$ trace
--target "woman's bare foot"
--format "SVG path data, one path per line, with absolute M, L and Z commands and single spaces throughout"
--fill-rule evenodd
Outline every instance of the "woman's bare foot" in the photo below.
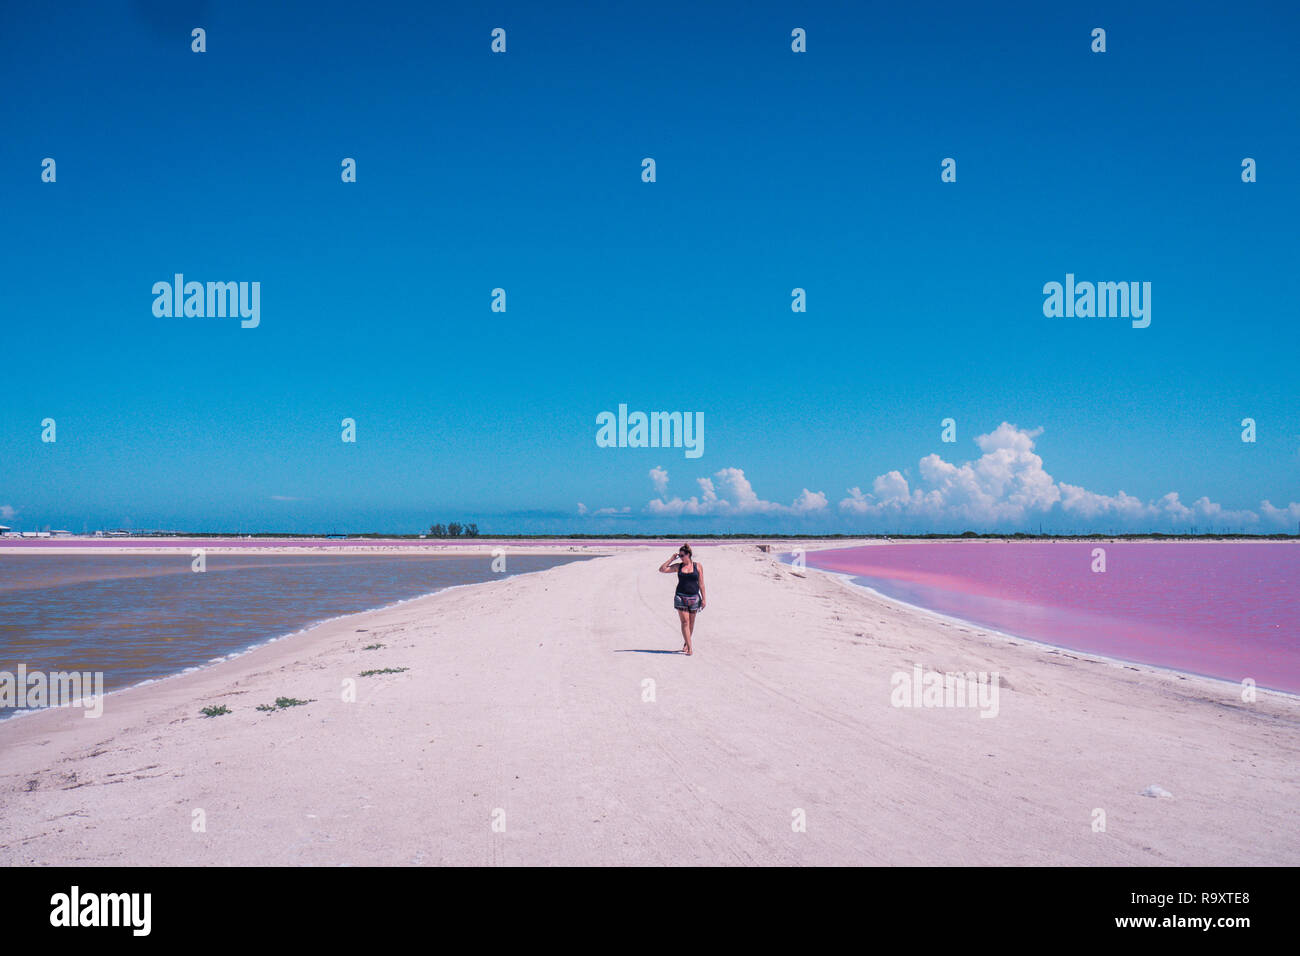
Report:
M 690 643 L 684 645 L 680 652 L 688 656 L 692 656 L 692 649 Z

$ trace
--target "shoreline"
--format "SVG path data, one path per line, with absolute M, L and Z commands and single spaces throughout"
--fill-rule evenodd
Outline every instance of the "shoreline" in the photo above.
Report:
M 450 585 L 383 604 L 309 621 L 293 630 L 258 639 L 246 647 L 212 659 L 155 677 L 148 678 L 103 694 L 105 701 L 115 695 L 210 669 L 240 658 L 261 648 L 354 616 L 376 614 L 452 590 L 490 584 L 522 575 L 535 574 L 548 569 L 536 571 L 513 572 L 502 578 L 493 578 L 482 581 Z M 6 714 L 0 712 L 0 727 L 9 721 L 28 718 L 45 710 L 58 708 L 25 708 Z M 569 550 L 552 549 L 547 551 L 517 551 L 516 554 L 551 555 L 567 557 L 573 553 Z M 175 549 L 161 552 L 133 549 L 126 553 L 135 554 L 173 553 Z M 225 552 L 209 551 L 210 554 L 250 554 L 249 549 Z M 106 553 L 98 550 L 92 552 L 60 550 L 61 554 Z M 61 709 L 80 709 L 79 704 L 63 705 Z M 435 554 L 421 553 L 412 556 L 426 557 L 439 556 Z M 455 553 L 440 556 L 456 557 Z M 353 556 L 350 552 L 342 556 Z
M 1084 655 L 1109 665 L 1132 670 L 1136 668 L 1159 674 L 1182 678 L 1191 677 L 1223 685 L 1225 691 L 1240 692 L 1241 684 L 1230 679 L 1179 668 L 1117 657 L 1014 633 L 919 605 L 885 593 L 869 585 L 858 583 L 850 573 L 821 568 L 809 567 L 808 569 L 837 579 L 846 587 L 869 592 L 880 600 L 950 624 L 976 629 L 989 636 L 1014 644 L 1024 643 L 1048 650 Z M 1256 685 L 1257 690 L 1291 699 L 1300 704 L 1300 694 L 1281 689 Z
M 1206 659 L 1195 660 L 1200 665 L 1219 666 L 1220 673 L 1192 669 L 1179 662 L 1158 659 L 1162 657 L 1186 658 L 1190 655 L 1152 655 L 1158 660 L 1142 660 L 1122 655 L 1142 648 L 1126 641 L 1116 642 L 1109 652 L 1087 646 L 1089 636 L 1099 632 L 1102 622 L 1094 620 L 1086 633 L 1081 630 L 1065 635 L 1066 641 L 1058 642 L 1028 631 L 1015 632 L 1002 629 L 998 624 L 960 616 L 956 613 L 941 610 L 889 592 L 866 582 L 863 575 L 852 570 L 840 570 L 834 567 L 821 567 L 810 562 L 806 568 L 837 577 L 849 587 L 867 590 L 883 599 L 938 619 L 968 626 L 1009 641 L 1021 641 L 1076 654 L 1086 655 L 1116 666 L 1139 667 L 1218 682 L 1242 692 L 1246 690 L 1245 676 L 1223 676 L 1225 672 L 1232 673 L 1222 660 Z M 1293 674 L 1274 671 L 1274 675 L 1286 686 L 1251 682 L 1252 688 L 1300 700 L 1300 685 Z M 1032 596 L 1023 595 L 999 597 L 1001 601 L 1014 603 L 1019 610 L 1035 609 L 1047 613 L 1072 613 L 1069 607 L 1035 600 Z M 963 593 L 962 588 L 945 583 L 934 586 L 950 595 Z M 1260 542 L 1223 542 L 1180 541 L 1169 543 L 1182 545 L 1227 543 L 1256 544 Z M 1120 541 L 1116 545 L 1164 543 L 1159 541 Z M 1268 638 L 1256 636 L 1265 643 L 1249 645 L 1253 647 L 1269 648 Z M 1054 544 L 1058 542 L 1020 542 L 1007 539 L 1008 543 L 1029 544 Z M 882 584 L 889 584 L 890 574 L 882 572 L 879 576 Z M 781 560 L 787 563 L 791 556 L 789 552 L 781 552 Z M 848 549 L 824 549 L 818 553 L 827 554 Z M 1087 547 L 1079 542 L 1059 542 L 1066 545 Z M 937 595 L 929 595 L 942 605 L 943 599 Z M 1245 667 L 1243 675 L 1250 675 L 1254 671 Z M 1043 634 L 1052 632 L 1050 627 L 1043 630 Z M 1285 545 L 1292 542 L 1271 542 Z M 998 615 L 992 614 L 992 620 L 997 620 Z M 854 563 L 848 562 L 847 567 L 852 568 Z M 1185 635 L 1178 633 L 1181 642 Z M 1070 643 L 1071 638 L 1080 643 Z
M 651 546 L 440 592 L 318 624 L 208 667 L 115 692 L 98 720 L 64 707 L 0 723 L 0 864 L 239 865 L 981 864 L 986 865 L 1293 865 L 1300 860 L 1300 810 L 1293 801 L 1300 756 L 1298 701 L 1267 690 L 1246 705 L 1212 679 L 1104 663 L 1022 639 L 1008 642 L 987 629 L 939 620 L 839 579 L 799 574 L 754 546 L 724 545 L 701 556 L 709 574 L 710 604 L 697 623 L 695 658 L 681 657 L 667 583 Z M 890 674 L 919 663 L 939 672 L 996 671 L 1003 677 L 996 720 L 968 710 L 891 707 Z M 307 705 L 267 714 L 253 708 L 281 696 L 306 699 Z M 791 832 L 791 807 L 807 812 L 807 832 Z M 1108 832 L 1090 830 L 1090 814 L 1105 808 Z M 201 718 L 201 706 L 228 704 L 228 716 Z M 1152 783 L 1173 792 L 1173 800 L 1141 795 Z M 491 828 L 497 809 L 510 818 L 503 833 Z M 204 833 L 190 827 L 199 809 L 208 821 Z M 357 687 L 354 701 L 340 696 L 348 680 Z M 358 679 L 363 667 L 393 670 Z
M 330 624 L 356 616 L 376 614 L 455 589 L 497 583 L 493 580 L 451 585 L 436 590 L 376 606 L 312 621 L 294 630 L 282 633 L 260 640 L 244 648 L 199 664 L 186 667 L 181 670 L 146 679 L 112 691 L 105 691 L 103 695 L 105 702 L 113 696 L 211 669 L 236 660 L 262 648 Z M 0 714 L 0 728 L 8 721 L 29 718 L 46 710 L 61 709 L 76 710 L 85 708 L 78 704 L 62 705 L 58 708 L 35 708 L 17 709 L 7 715 Z M 520 574 L 541 573 L 534 571 Z

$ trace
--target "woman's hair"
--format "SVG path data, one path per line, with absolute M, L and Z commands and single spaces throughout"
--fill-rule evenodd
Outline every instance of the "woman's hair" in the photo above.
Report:
M 684 543 L 679 550 L 679 554 L 684 553 L 689 556 L 693 553 L 691 548 L 688 544 Z

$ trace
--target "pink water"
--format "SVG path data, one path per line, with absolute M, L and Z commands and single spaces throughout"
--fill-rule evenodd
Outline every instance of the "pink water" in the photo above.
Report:
M 1252 678 L 1258 686 L 1300 694 L 1300 545 L 1288 543 L 1114 542 L 926 542 L 809 552 L 808 566 L 847 574 L 888 596 L 1011 634 L 1071 649 L 1235 681 Z M 1105 572 L 1093 572 L 1094 548 L 1105 549 Z

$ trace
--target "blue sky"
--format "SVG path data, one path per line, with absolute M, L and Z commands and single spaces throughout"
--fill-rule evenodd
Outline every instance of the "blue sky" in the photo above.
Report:
M 0 14 L 0 261 L 4 262 L 0 396 L 0 522 L 15 527 L 416 532 L 434 521 L 473 520 L 488 531 L 854 531 L 1231 527 L 1296 531 L 1300 502 L 1295 279 L 1300 192 L 1296 7 L 1279 4 L 745 4 L 474 4 L 106 3 L 7 6 Z M 236 319 L 154 317 L 152 285 L 179 272 L 191 280 L 261 282 L 260 326 L 243 330 Z M 1153 322 L 1044 317 L 1042 286 L 1069 273 L 1081 280 L 1151 282 Z M 596 447 L 596 415 L 618 408 L 704 413 L 705 451 Z M 507 53 L 489 52 L 492 28 L 507 29 Z M 340 182 L 342 158 L 357 159 L 357 183 Z M 939 182 L 944 157 L 957 159 L 957 183 Z M 1242 158 L 1258 161 L 1258 183 L 1241 182 Z M 1107 29 L 1107 52 L 1090 52 L 1092 28 Z M 790 312 L 793 288 L 807 289 L 807 313 Z M 207 30 L 207 53 L 190 52 L 194 26 Z M 793 28 L 806 29 L 808 53 L 790 51 Z M 642 158 L 657 160 L 657 182 L 641 182 Z M 357 442 L 340 441 L 342 418 L 356 419 Z M 507 290 L 507 312 L 489 311 L 495 287 Z M 57 182 L 41 182 L 43 158 L 57 160 Z M 958 441 L 942 443 L 940 421 L 952 417 Z M 1245 417 L 1257 421 L 1257 442 L 1240 441 Z M 44 418 L 57 421 L 57 441 L 40 441 Z

